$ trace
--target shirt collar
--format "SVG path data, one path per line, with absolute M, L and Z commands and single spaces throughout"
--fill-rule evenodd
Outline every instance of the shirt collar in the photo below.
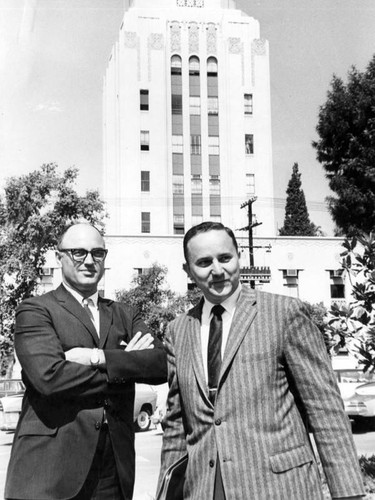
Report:
M 228 312 L 232 315 L 236 306 L 239 297 L 241 292 L 242 286 L 240 283 L 235 291 L 235 292 L 222 302 L 221 304 L 224 308 L 226 312 Z M 209 301 L 205 298 L 204 301 L 202 315 L 205 315 L 206 317 L 210 317 L 212 307 L 217 304 L 214 304 Z
M 81 305 L 84 298 L 80 293 L 75 290 L 65 282 L 61 283 L 71 295 L 72 295 Z M 85 298 L 87 299 L 91 299 L 93 302 L 95 307 L 97 308 L 98 306 L 98 297 L 99 295 L 97 290 L 93 295 Z

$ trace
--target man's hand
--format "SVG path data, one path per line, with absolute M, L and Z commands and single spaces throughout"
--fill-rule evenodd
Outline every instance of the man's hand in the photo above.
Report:
M 154 345 L 153 344 L 154 340 L 151 334 L 149 333 L 148 333 L 143 336 L 142 337 L 142 332 L 138 331 L 135 335 L 126 346 L 125 351 L 133 351 L 138 350 L 153 349 Z
M 80 348 L 76 347 L 78 348 L 73 348 L 65 352 L 65 356 L 66 360 L 88 366 L 91 366 L 91 357 L 93 353 L 93 349 L 89 348 Z M 101 367 L 105 366 L 105 359 L 104 352 L 99 349 L 98 352 L 100 362 L 98 366 Z

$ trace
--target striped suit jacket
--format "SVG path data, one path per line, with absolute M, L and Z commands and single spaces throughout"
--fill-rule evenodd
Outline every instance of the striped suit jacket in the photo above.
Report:
M 200 320 L 202 303 L 169 324 L 166 340 L 168 356 L 169 390 L 159 485 L 166 469 L 187 451 L 189 459 L 184 490 L 184 499 L 209 500 L 213 498 L 214 479 L 217 459 L 219 459 L 227 500 L 260 500 L 273 499 L 318 500 L 323 498 L 320 477 L 309 439 L 308 426 L 314 437 L 332 497 L 364 494 L 356 453 L 349 424 L 321 334 L 305 313 L 304 306 L 299 300 L 243 288 L 237 305 L 223 359 L 215 408 L 210 404 L 204 373 L 200 337 Z

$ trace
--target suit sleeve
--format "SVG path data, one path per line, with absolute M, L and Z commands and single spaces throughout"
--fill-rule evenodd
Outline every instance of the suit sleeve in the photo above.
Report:
M 33 299 L 24 301 L 18 309 L 16 315 L 15 338 L 15 350 L 21 365 L 26 382 L 37 392 L 46 397 L 53 396 L 68 398 L 89 397 L 95 396 L 106 391 L 108 387 L 107 376 L 98 370 L 94 370 L 90 367 L 66 361 L 63 349 L 47 307 Z
M 313 434 L 331 494 L 333 498 L 360 495 L 364 494 L 363 485 L 358 463 L 358 459 L 350 427 L 350 423 L 345 413 L 343 404 L 329 357 L 326 350 L 322 336 L 318 329 L 308 317 L 301 301 L 289 301 L 287 318 L 285 329 L 285 350 L 286 368 L 290 374 L 291 383 L 302 412 L 307 422 L 309 430 Z
M 185 430 L 182 415 L 182 406 L 179 389 L 178 378 L 176 368 L 173 340 L 173 324 L 170 324 L 167 329 L 165 343 L 167 352 L 168 366 L 168 380 L 169 390 L 167 402 L 167 411 L 164 420 L 164 430 L 161 457 L 161 466 L 157 490 L 160 488 L 166 469 L 180 458 L 186 453 L 186 447 Z
M 139 313 L 117 303 L 120 308 L 124 331 L 128 332 L 128 342 L 139 330 L 144 334 L 150 332 L 154 338 L 154 348 L 136 351 L 125 351 L 121 349 L 105 349 L 106 365 L 106 369 L 110 384 L 118 384 L 125 381 L 154 384 L 154 385 L 165 383 L 167 379 L 167 358 L 165 349 L 162 343 L 150 330 L 145 324 L 141 318 Z

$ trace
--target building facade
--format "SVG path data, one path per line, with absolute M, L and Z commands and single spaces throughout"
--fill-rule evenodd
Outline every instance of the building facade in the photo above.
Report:
M 251 197 L 257 196 L 257 211 L 252 217 L 261 219 L 262 225 L 256 230 L 258 235 L 272 235 L 275 231 L 273 193 L 269 61 L 268 43 L 260 37 L 259 23 L 236 8 L 233 0 L 133 0 L 128 3 L 117 42 L 112 51 L 104 81 L 104 195 L 110 216 L 106 233 L 114 235 L 143 235 L 162 236 L 183 234 L 189 227 L 205 220 L 218 220 L 235 229 L 247 225 L 247 214 L 239 207 Z

